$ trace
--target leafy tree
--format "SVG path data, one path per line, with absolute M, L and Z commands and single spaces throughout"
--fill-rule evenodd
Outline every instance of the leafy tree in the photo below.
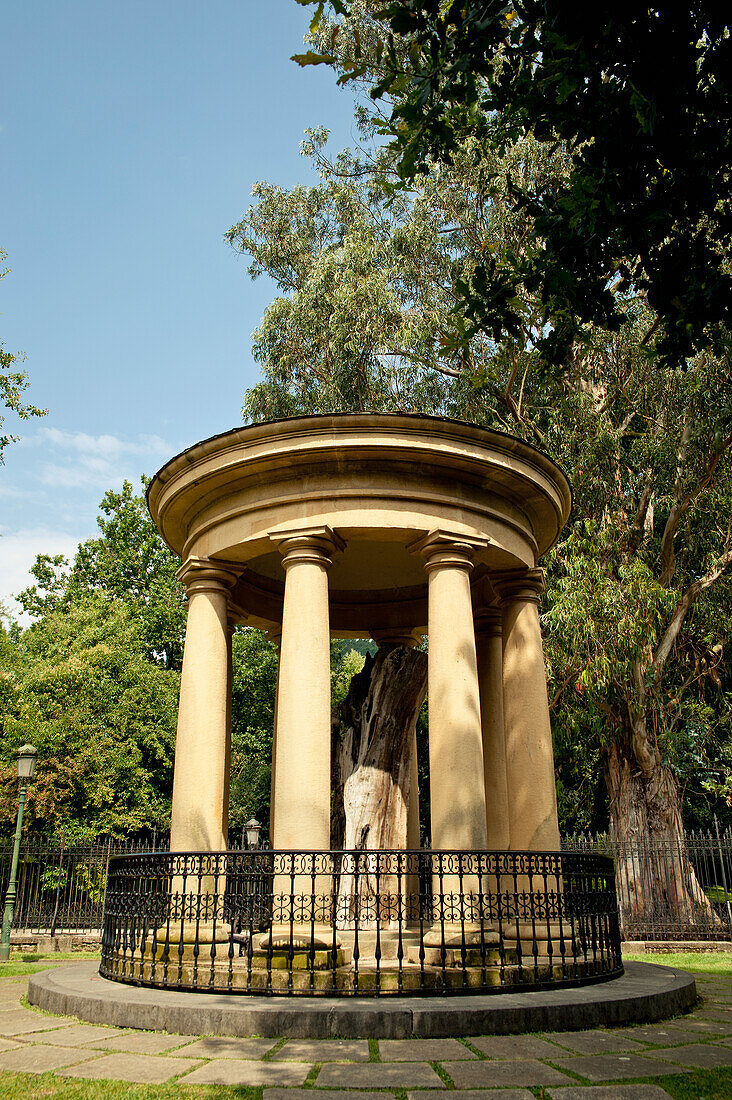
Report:
M 31 570 L 36 582 L 17 597 L 22 606 L 36 621 L 25 631 L 15 624 L 0 636 L 0 689 L 4 694 L 3 761 L 12 761 L 14 748 L 25 740 L 36 742 L 41 757 L 28 820 L 31 829 L 126 835 L 145 827 L 166 827 L 169 817 L 179 677 L 185 621 L 185 593 L 175 578 L 177 560 L 164 544 L 147 511 L 145 502 L 126 481 L 121 491 L 110 490 L 101 501 L 100 537 L 81 544 L 72 564 L 61 556 L 39 555 Z M 4 804 L 0 799 L 0 815 L 13 812 L 15 789 L 11 765 L 4 771 Z
M 169 818 L 178 686 L 178 673 L 155 666 L 147 659 L 139 623 L 129 608 L 117 600 L 93 593 L 48 613 L 13 642 L 4 631 L 0 635 L 0 687 L 3 702 L 0 783 L 0 818 L 10 830 L 17 807 L 16 752 L 21 744 L 30 740 L 39 749 L 39 764 L 28 795 L 27 822 L 30 830 L 51 831 L 64 827 L 99 834 L 124 836 L 146 827 L 163 827 Z
M 235 632 L 232 645 L 233 678 L 232 683 L 232 753 L 229 816 L 230 829 L 240 828 L 252 815 L 267 829 L 269 822 L 272 742 L 278 658 L 276 646 L 261 631 L 239 626 Z
M 521 325 L 514 338 L 497 344 L 489 331 L 460 332 L 460 316 L 448 310 L 481 255 L 534 249 L 536 226 L 515 192 L 550 180 L 559 188 L 574 169 L 569 154 L 528 136 L 500 153 L 470 138 L 408 194 L 393 191 L 395 168 L 386 149 L 326 158 L 323 133 L 315 131 L 303 146 L 319 167 L 321 184 L 288 192 L 261 185 L 255 205 L 228 236 L 233 245 L 253 257 L 251 273 L 273 276 L 282 294 L 267 311 L 254 341 L 264 377 L 245 397 L 245 411 L 255 419 L 301 411 L 413 410 L 454 415 L 506 430 L 544 448 L 565 467 L 575 487 L 575 513 L 564 538 L 547 562 L 549 589 L 545 626 L 560 784 L 567 824 L 601 824 L 608 808 L 619 835 L 679 836 L 682 794 L 689 777 L 728 759 L 729 679 L 723 655 L 728 636 L 732 544 L 728 520 L 732 505 L 732 394 L 728 356 L 704 352 L 676 364 L 654 356 L 648 335 L 656 315 L 642 286 L 616 286 L 612 292 L 621 323 L 616 331 L 588 326 L 562 370 L 555 370 L 540 348 L 545 302 L 529 280 L 515 289 Z M 727 773 L 702 785 L 726 810 Z M 363 277 L 368 278 L 368 294 L 339 294 Z M 374 118 L 361 112 L 362 133 L 374 132 Z M 599 800 L 597 776 L 605 773 L 606 797 Z M 337 41 L 346 55 L 351 48 L 344 33 Z
M 148 512 L 144 496 L 136 495 L 130 482 L 125 481 L 121 491 L 109 490 L 102 499 L 97 523 L 101 533 L 99 538 L 88 540 L 79 546 L 72 566 L 61 556 L 39 555 L 31 571 L 37 582 L 19 595 L 18 600 L 26 612 L 37 617 L 57 608 L 71 605 L 80 596 L 96 592 L 121 600 L 132 609 L 140 625 L 141 636 L 150 658 L 168 668 L 181 669 L 186 612 L 184 589 L 175 576 L 179 561 L 164 543 Z
M 517 184 L 511 199 L 533 220 L 536 247 L 521 255 L 509 248 L 479 257 L 471 282 L 459 288 L 473 326 L 490 332 L 496 340 L 515 337 L 523 322 L 516 288 L 522 283 L 541 294 L 545 324 L 538 341 L 545 356 L 560 364 L 589 324 L 616 330 L 623 324 L 623 310 L 608 284 L 615 282 L 646 294 L 657 351 L 670 364 L 706 349 L 724 350 L 732 316 L 732 285 L 728 260 L 732 227 L 732 99 L 729 76 L 732 66 L 732 39 L 727 11 L 712 0 L 699 0 L 683 9 L 664 3 L 637 6 L 604 1 L 586 6 L 537 0 L 486 2 L 482 0 L 384 0 L 380 3 L 334 0 L 328 7 L 345 22 L 325 22 L 320 1 L 312 25 L 316 48 L 294 58 L 302 64 L 329 63 L 341 73 L 340 81 L 367 81 L 375 100 L 386 100 L 379 127 L 396 145 L 399 175 L 408 182 L 437 163 L 450 165 L 466 139 L 499 152 L 529 134 L 549 148 L 564 141 L 571 153 L 571 169 L 559 185 L 534 180 Z
M 22 420 L 45 415 L 47 411 L 24 402 L 22 395 L 30 385 L 26 371 L 17 368 L 23 357 L 16 353 L 9 352 L 0 343 L 0 401 L 5 408 Z M 0 416 L 0 464 L 4 463 L 4 451 L 9 444 L 17 441 L 19 437 L 3 431 L 6 416 Z M 6 261 L 7 253 L 0 248 L 0 266 Z M 4 278 L 10 269 L 0 270 L 0 279 Z

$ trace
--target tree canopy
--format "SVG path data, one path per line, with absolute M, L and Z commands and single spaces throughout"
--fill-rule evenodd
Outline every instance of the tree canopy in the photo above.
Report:
M 651 313 L 645 340 L 667 361 L 676 363 L 706 348 L 719 353 L 728 345 L 732 300 L 729 259 L 732 230 L 732 39 L 727 11 L 713 0 L 697 0 L 689 5 L 620 3 L 604 0 L 588 5 L 542 0 L 379 0 L 298 1 L 318 4 L 312 26 L 314 48 L 294 58 L 302 64 L 328 63 L 340 73 L 340 81 L 365 81 L 374 100 L 385 102 L 378 129 L 394 143 L 398 175 L 407 183 L 455 159 L 467 139 L 500 154 L 528 134 L 551 150 L 563 142 L 571 165 L 563 180 L 514 181 L 512 199 L 533 222 L 534 247 L 518 252 L 508 244 L 479 256 L 470 282 L 459 289 L 471 326 L 491 333 L 496 340 L 515 337 L 521 326 L 520 283 L 540 294 L 544 320 L 537 339 L 544 356 L 559 364 L 592 325 L 617 331 L 624 319 L 616 287 L 644 291 Z M 344 20 L 324 20 L 325 7 Z
M 676 360 L 657 355 L 648 337 L 658 318 L 646 288 L 635 281 L 612 288 L 617 324 L 587 324 L 558 368 L 539 337 L 547 312 L 542 286 L 528 277 L 513 286 L 517 329 L 500 343 L 491 328 L 465 326 L 455 305 L 486 255 L 532 255 L 537 246 L 535 217 L 520 194 L 537 189 L 563 191 L 576 168 L 568 143 L 549 144 L 530 133 L 501 148 L 467 135 L 407 191 L 398 189 L 398 152 L 379 143 L 379 107 L 359 109 L 362 148 L 329 158 L 324 131 L 310 132 L 302 148 L 322 177 L 315 187 L 286 190 L 263 184 L 255 191 L 255 203 L 227 236 L 234 247 L 252 257 L 251 275 L 270 274 L 280 291 L 254 336 L 263 377 L 245 396 L 245 415 L 258 420 L 300 411 L 418 411 L 451 415 L 510 432 L 543 448 L 567 470 L 574 487 L 575 511 L 563 538 L 547 560 L 548 588 L 544 625 L 563 827 L 605 824 L 608 813 L 618 829 L 667 833 L 679 828 L 682 791 L 691 821 L 704 821 L 713 810 L 728 814 L 732 798 L 730 775 L 730 687 L 727 657 L 732 541 L 728 519 L 732 509 L 732 383 L 727 345 Z M 358 34 L 366 85 L 379 70 L 378 41 L 371 18 L 343 23 L 335 42 L 339 62 L 348 73 Z

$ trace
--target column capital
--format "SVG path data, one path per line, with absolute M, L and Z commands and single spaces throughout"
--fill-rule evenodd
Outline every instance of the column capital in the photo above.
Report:
M 470 573 L 473 569 L 475 552 L 489 546 L 489 539 L 461 534 L 442 529 L 435 529 L 407 546 L 408 550 L 422 557 L 426 572 L 441 568 L 458 568 Z
M 213 559 L 197 557 L 189 557 L 176 572 L 176 578 L 185 584 L 189 596 L 196 592 L 209 591 L 218 591 L 226 593 L 235 585 L 241 564 Z
M 544 571 L 539 568 L 526 570 L 513 570 L 491 575 L 491 581 L 502 602 L 518 600 L 523 601 L 532 601 L 538 604 L 545 587 L 544 576 Z
M 502 637 L 502 616 L 500 606 L 489 606 L 476 609 L 474 612 L 474 621 L 476 636 L 489 637 Z
M 269 537 L 282 555 L 282 564 L 286 571 L 292 564 L 308 562 L 329 568 L 336 553 L 345 549 L 345 541 L 332 529 L 326 525 L 316 525 L 286 531 L 270 532 Z

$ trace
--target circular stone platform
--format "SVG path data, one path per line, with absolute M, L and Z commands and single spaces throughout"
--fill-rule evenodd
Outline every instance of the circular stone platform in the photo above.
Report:
M 636 962 L 626 964 L 626 974 L 609 982 L 584 987 L 509 994 L 419 998 L 386 997 L 358 1000 L 351 998 L 271 998 L 163 991 L 119 984 L 100 977 L 95 963 L 81 963 L 39 973 L 29 979 L 29 1002 L 53 1013 L 75 1016 L 92 1023 L 184 1034 L 314 1038 L 396 1038 L 461 1036 L 553 1030 L 571 1030 L 653 1021 L 690 1010 L 698 999 L 694 978 L 689 973 L 669 967 Z

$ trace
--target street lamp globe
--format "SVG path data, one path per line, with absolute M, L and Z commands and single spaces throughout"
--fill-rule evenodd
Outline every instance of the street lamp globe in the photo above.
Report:
M 17 774 L 19 779 L 29 779 L 33 777 L 38 753 L 35 747 L 31 744 L 24 744 L 18 751 L 18 755 Z
M 244 827 L 246 836 L 248 849 L 255 850 L 258 848 L 261 825 L 255 818 L 251 818 L 246 823 Z

